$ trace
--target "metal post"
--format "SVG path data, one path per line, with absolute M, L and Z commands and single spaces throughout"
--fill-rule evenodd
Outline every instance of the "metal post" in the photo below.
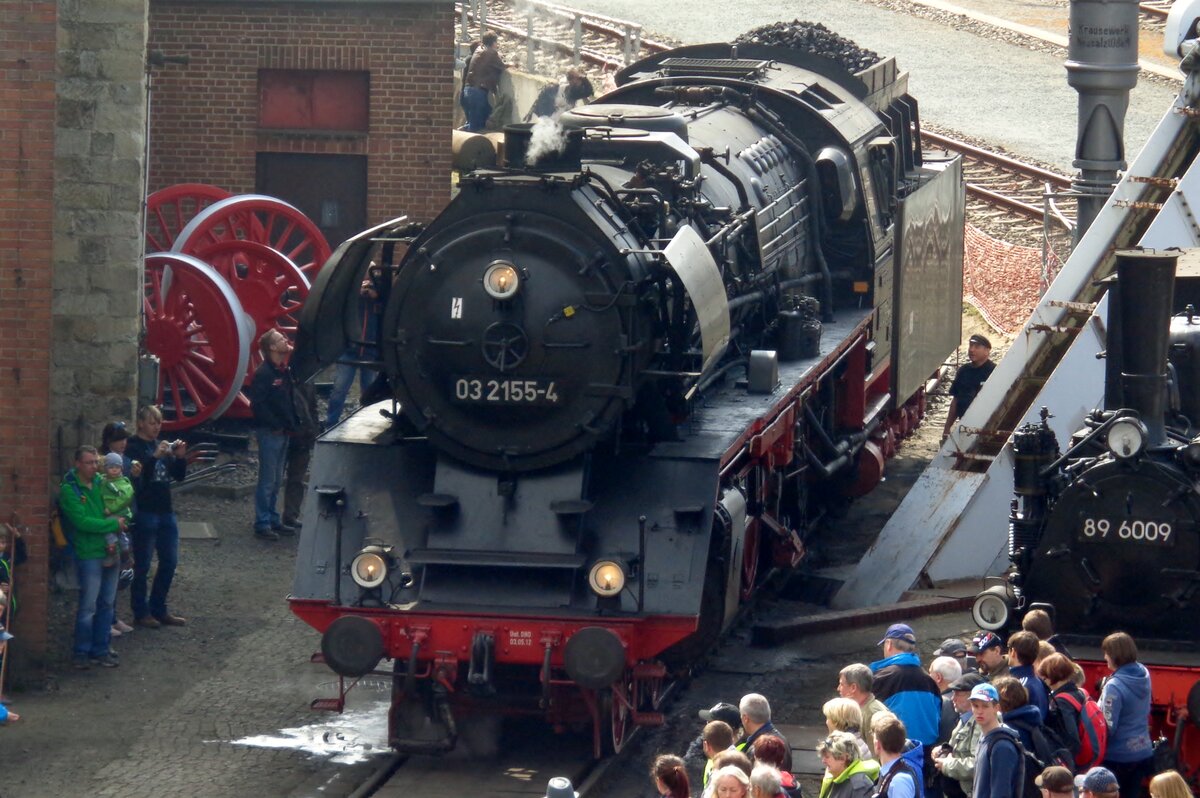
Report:
M 487 20 L 488 9 L 486 0 L 477 0 L 477 11 L 476 13 L 478 26 L 481 36 L 485 31 Z
M 627 65 L 631 63 L 631 36 L 630 25 L 626 24 L 624 27 L 623 44 L 623 52 L 624 64 Z
M 1069 84 L 1079 93 L 1078 128 L 1074 166 L 1080 170 L 1071 185 L 1079 195 L 1075 243 L 1079 242 L 1111 193 L 1119 171 L 1126 168 L 1123 129 L 1130 91 L 1138 81 L 1138 0 L 1070 0 L 1070 34 L 1066 66 Z
M 534 26 L 533 13 L 531 9 L 527 17 L 526 59 L 526 71 L 534 73 L 536 64 L 534 52 Z
M 466 42 L 470 41 L 469 34 L 468 20 L 469 12 L 468 4 L 467 0 L 464 0 L 459 3 L 460 15 L 460 42 Z
M 573 50 L 573 65 L 577 67 L 581 65 L 581 54 L 583 41 L 582 36 L 582 18 L 581 14 L 576 13 L 573 18 L 574 47 Z
M 634 29 L 632 51 L 634 60 L 640 59 L 640 53 L 642 41 L 642 30 L 639 26 Z

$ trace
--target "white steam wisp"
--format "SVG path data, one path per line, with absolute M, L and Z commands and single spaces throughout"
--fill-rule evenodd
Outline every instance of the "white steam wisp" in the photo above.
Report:
M 553 119 L 549 117 L 539 117 L 531 129 L 531 138 L 526 154 L 526 165 L 531 167 L 535 165 L 537 161 L 550 154 L 560 154 L 566 149 L 567 137 L 563 128 Z

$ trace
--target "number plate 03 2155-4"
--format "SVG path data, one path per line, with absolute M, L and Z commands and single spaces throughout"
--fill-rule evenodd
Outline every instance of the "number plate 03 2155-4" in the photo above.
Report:
M 558 405 L 561 401 L 556 381 L 549 378 L 524 379 L 465 377 L 457 377 L 451 382 L 452 396 L 455 402 L 467 404 L 496 405 Z

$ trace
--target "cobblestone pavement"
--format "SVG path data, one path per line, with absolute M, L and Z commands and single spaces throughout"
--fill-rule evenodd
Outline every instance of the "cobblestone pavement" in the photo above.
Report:
M 6 798 L 95 795 L 134 798 L 154 796 L 255 796 L 261 798 L 287 795 L 328 763 L 326 759 L 291 750 L 235 745 L 234 740 L 327 719 L 308 710 L 308 702 L 319 694 L 329 694 L 330 671 L 306 662 L 318 645 L 318 635 L 289 613 L 285 600 L 293 571 L 294 543 L 262 543 L 251 536 L 250 501 L 213 500 L 189 494 L 176 502 L 181 520 L 205 520 L 214 524 L 221 538 L 216 541 L 184 541 L 170 604 L 172 611 L 189 618 L 187 627 L 141 630 L 113 641 L 122 658 L 120 669 L 77 672 L 68 666 L 72 592 L 59 595 L 51 628 L 56 641 L 50 689 L 15 692 L 10 705 L 23 719 L 0 731 L 0 794 Z M 128 620 L 128 593 L 118 595 L 120 615 Z

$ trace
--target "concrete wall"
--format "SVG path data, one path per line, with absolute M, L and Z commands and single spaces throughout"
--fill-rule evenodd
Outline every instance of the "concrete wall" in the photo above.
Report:
M 190 65 L 168 67 L 155 76 L 152 116 L 150 176 L 151 190 L 185 182 L 212 183 L 237 194 L 255 190 L 257 152 L 352 154 L 368 156 L 368 222 L 375 223 L 404 212 L 416 219 L 430 220 L 449 200 L 450 136 L 453 103 L 453 4 L 448 2 L 284 2 L 265 0 L 225 3 L 196 0 L 152 0 L 150 48 L 191 58 Z M 258 129 L 258 69 L 365 70 L 370 72 L 370 123 L 367 135 L 300 134 Z
M 146 0 L 59 0 L 57 122 L 54 138 L 55 183 L 53 396 L 51 402 L 56 447 L 57 471 L 70 466 L 73 448 L 80 443 L 98 444 L 101 426 L 112 419 L 131 420 L 134 412 L 140 304 L 141 223 L 144 167 Z
M 14 664 L 42 657 L 46 647 L 48 486 L 51 475 L 50 424 L 51 297 L 54 268 L 54 214 L 52 200 L 54 177 L 56 3 L 52 0 L 12 0 L 4 3 L 0 53 L 0 442 L 0 520 L 15 520 L 26 526 L 30 561 L 18 571 L 21 611 L 13 630 L 19 638 L 11 647 Z

